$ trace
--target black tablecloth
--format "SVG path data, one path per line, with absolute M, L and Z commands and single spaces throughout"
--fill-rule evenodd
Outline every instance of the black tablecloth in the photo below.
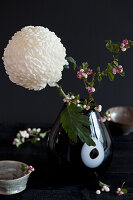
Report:
M 66 179 L 60 176 L 59 171 L 57 175 L 57 173 L 49 158 L 47 150 L 47 144 L 46 139 L 43 140 L 34 145 L 32 144 L 26 144 L 21 147 L 17 149 L 12 146 L 12 141 L 16 134 L 18 130 L 23 129 L 30 127 L 42 127 L 43 129 L 47 129 L 43 125 L 37 124 L 12 124 L 7 123 L 3 124 L 0 124 L 0 160 L 6 159 L 13 160 L 19 160 L 32 165 L 37 169 L 31 176 L 28 182 L 28 185 L 26 190 L 18 194 L 8 196 L 0 195 L 0 200 L 49 200 L 68 200 L 94 200 L 98 199 L 107 200 L 113 200 L 117 199 L 124 200 L 133 200 L 133 134 L 126 136 L 113 136 L 114 144 L 114 153 L 113 160 L 110 167 L 106 172 L 101 179 L 101 181 L 111 185 L 111 191 L 108 193 L 103 193 L 99 195 L 94 194 L 97 188 L 98 190 L 98 180 L 90 180 L 85 178 L 84 182 L 84 176 L 82 180 L 77 177 L 73 179 L 73 177 Z M 125 180 L 125 186 L 128 190 L 128 194 L 118 197 L 115 193 L 116 188 L 121 186 L 121 185 Z

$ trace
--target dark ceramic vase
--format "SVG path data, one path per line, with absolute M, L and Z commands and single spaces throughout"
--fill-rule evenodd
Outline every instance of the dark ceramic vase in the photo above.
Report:
M 87 114 L 90 122 L 89 130 L 90 128 L 91 138 L 95 141 L 96 145 L 97 146 L 89 146 L 85 143 L 82 143 L 79 139 L 76 144 L 72 142 L 69 138 L 67 134 L 63 129 L 61 124 L 60 123 L 60 113 L 57 118 L 55 123 L 52 129 L 52 131 L 49 137 L 49 148 L 51 153 L 52 153 L 54 160 L 54 166 L 58 168 L 61 174 L 62 171 L 66 176 L 77 175 L 77 174 L 82 176 L 87 175 L 94 175 L 92 174 L 100 175 L 104 173 L 110 164 L 112 157 L 112 142 L 108 128 L 106 123 L 102 123 L 97 120 L 101 117 L 99 116 L 101 116 L 99 112 L 92 110 L 90 111 L 86 111 L 86 116 Z

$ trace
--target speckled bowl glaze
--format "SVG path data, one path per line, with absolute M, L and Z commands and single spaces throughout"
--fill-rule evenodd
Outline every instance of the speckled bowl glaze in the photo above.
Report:
M 109 111 L 111 115 L 111 121 L 109 121 L 109 127 L 111 131 L 112 134 L 115 135 L 127 135 L 132 132 L 133 132 L 133 107 L 125 106 L 120 106 L 116 107 L 113 107 L 107 110 L 106 112 L 108 112 Z
M 0 161 L 0 194 L 7 195 L 15 194 L 20 192 L 24 190 L 26 187 L 27 182 L 30 174 L 32 172 L 25 174 L 24 174 L 20 168 L 21 163 L 22 164 L 26 166 L 27 166 L 26 164 L 21 162 L 15 161 L 3 160 L 5 161 Z M 14 179 L 14 175 L 15 173 L 16 177 Z

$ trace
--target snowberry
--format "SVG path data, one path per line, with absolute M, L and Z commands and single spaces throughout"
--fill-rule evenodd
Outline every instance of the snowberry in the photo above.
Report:
M 102 193 L 101 192 L 100 190 L 96 190 L 96 194 L 98 195 Z

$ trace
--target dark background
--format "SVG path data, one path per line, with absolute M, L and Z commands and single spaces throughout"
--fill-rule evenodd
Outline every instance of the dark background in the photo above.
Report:
M 61 38 L 63 43 L 67 50 L 67 55 L 75 58 L 78 63 L 85 61 L 87 61 L 93 69 L 98 65 L 103 66 L 112 59 L 112 55 L 106 50 L 104 40 L 111 39 L 114 41 L 120 41 L 126 38 L 133 40 L 133 3 L 129 0 L 124 1 L 120 0 L 86 0 L 79 1 L 75 0 L 71 1 L 57 0 L 25 0 L 21 1 L 15 0 L 12 1 L 2 0 L 0 2 L 0 23 L 1 27 L 0 34 L 0 57 L 2 57 L 4 48 L 5 48 L 9 40 L 15 32 L 28 25 L 38 25 L 46 27 L 53 31 Z M 30 122 L 37 123 L 52 124 L 54 121 L 62 105 L 62 101 L 55 88 L 51 88 L 48 86 L 43 90 L 37 92 L 28 90 L 14 84 L 9 80 L 7 75 L 6 75 L 2 59 L 0 59 L 0 122 L 19 122 L 24 123 Z M 124 68 L 127 76 L 123 78 L 117 76 L 117 78 L 113 83 L 105 80 L 102 82 L 101 86 L 97 91 L 95 96 L 96 96 L 97 103 L 102 104 L 105 110 L 113 106 L 124 105 L 128 105 L 133 106 L 133 89 L 132 91 L 133 80 L 132 76 L 133 70 L 133 49 L 129 49 L 127 52 L 123 53 L 120 59 L 120 63 Z M 60 82 L 66 91 L 67 92 L 71 91 L 76 94 L 81 92 L 81 97 L 83 98 L 87 95 L 80 80 L 76 80 L 76 73 L 72 70 L 64 70 L 63 75 L 63 80 Z

